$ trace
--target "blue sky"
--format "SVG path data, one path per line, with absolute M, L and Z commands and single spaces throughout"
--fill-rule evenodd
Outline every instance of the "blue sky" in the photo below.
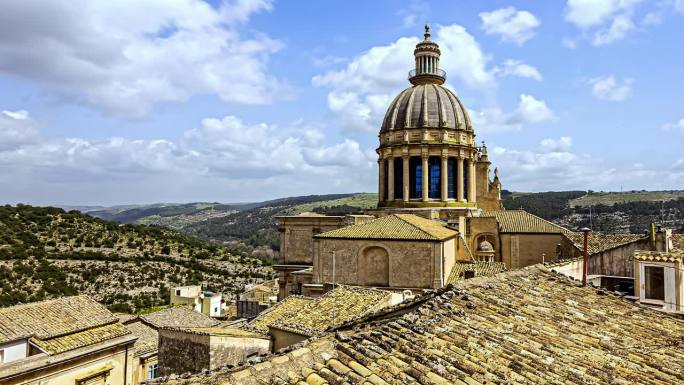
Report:
M 684 0 L 458 1 L 293 1 L 239 0 L 206 2 L 187 0 L 92 1 L 84 2 L 8 0 L 0 8 L 0 202 L 47 204 L 111 204 L 194 201 L 251 201 L 294 195 L 376 190 L 376 149 L 379 123 L 391 98 L 407 85 L 406 74 L 412 67 L 412 50 L 427 20 L 432 26 L 433 38 L 442 48 L 442 67 L 448 74 L 447 85 L 457 93 L 473 117 L 478 140 L 486 140 L 494 165 L 499 167 L 505 188 L 517 191 L 655 189 L 684 189 L 684 43 Z

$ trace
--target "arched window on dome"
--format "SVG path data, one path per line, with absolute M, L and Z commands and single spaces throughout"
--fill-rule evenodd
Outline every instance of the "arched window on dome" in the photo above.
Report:
M 447 197 L 449 199 L 456 199 L 457 181 L 457 160 L 453 157 L 449 157 L 447 164 L 447 186 L 448 184 Z
M 395 199 L 403 199 L 403 158 L 397 156 L 394 160 L 394 195 Z
M 441 199 L 441 159 L 438 157 L 429 157 L 428 162 L 428 171 L 429 169 L 428 178 L 429 193 L 428 197 L 431 199 Z
M 409 198 L 412 199 L 418 199 L 422 198 L 422 161 L 420 157 L 411 157 L 409 161 L 409 191 L 410 189 Z

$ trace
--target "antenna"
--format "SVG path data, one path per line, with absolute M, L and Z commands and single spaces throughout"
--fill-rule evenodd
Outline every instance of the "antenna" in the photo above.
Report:
M 336 253 L 333 249 L 332 254 L 332 284 L 333 288 L 332 291 L 334 291 L 335 287 L 335 261 Z M 336 298 L 334 294 L 333 296 L 333 300 L 332 319 L 333 319 L 332 326 L 334 327 L 336 320 Z
M 593 230 L 593 226 L 592 213 L 592 207 L 590 204 L 589 209 L 589 215 L 590 227 L 588 227 L 592 230 Z

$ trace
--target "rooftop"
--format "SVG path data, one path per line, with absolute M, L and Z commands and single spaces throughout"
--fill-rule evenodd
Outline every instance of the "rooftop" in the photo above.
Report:
M 158 349 L 158 331 L 154 328 L 138 320 L 124 325 L 130 332 L 138 338 L 134 345 L 135 351 L 135 355 L 138 356 L 153 352 Z
M 390 293 L 386 291 L 362 287 L 339 285 L 334 289 L 307 303 L 297 311 L 281 318 L 272 325 L 276 328 L 304 335 L 312 336 L 351 320 L 365 315 L 373 310 L 377 310 L 389 304 Z
M 495 217 L 499 225 L 499 232 L 504 233 L 548 233 L 559 234 L 569 232 L 567 229 L 523 210 L 504 210 L 502 211 L 484 211 L 479 214 L 480 217 Z
M 674 250 L 683 251 L 684 251 L 684 234 L 673 234 L 672 237 L 673 242 Z
M 588 251 L 591 255 L 641 240 L 647 239 L 647 236 L 640 234 L 609 234 L 597 232 L 590 232 L 588 236 Z M 583 250 L 583 238 L 584 236 L 582 232 L 568 232 L 563 233 L 573 244 L 578 250 Z
M 360 224 L 345 227 L 316 235 L 315 238 L 369 239 L 384 239 L 407 240 L 432 241 L 440 241 L 449 239 L 458 236 L 457 232 L 448 228 L 436 221 L 427 219 L 411 214 L 393 214 Z
M 447 283 L 452 284 L 465 279 L 466 272 L 474 272 L 474 277 L 491 276 L 506 271 L 505 263 L 501 262 L 478 261 L 474 262 L 457 262 L 452 269 L 449 277 Z
M 58 337 L 117 322 L 118 318 L 103 306 L 85 295 L 80 295 L 14 306 L 0 309 L 0 343 L 11 341 L 32 336 L 37 339 L 44 340 Z
M 146 323 L 156 328 L 176 328 L 199 327 L 209 327 L 217 325 L 219 322 L 212 318 L 203 314 L 194 311 L 190 308 L 186 306 L 174 306 L 166 309 L 140 316 L 140 319 Z
M 684 382 L 684 354 L 681 337 L 684 333 L 684 321 L 663 313 L 643 307 L 601 290 L 580 287 L 576 282 L 538 265 L 526 269 L 511 271 L 492 277 L 470 279 L 440 291 L 411 311 L 381 318 L 369 317 L 343 330 L 327 334 L 258 363 L 234 369 L 226 369 L 167 382 L 173 384 L 324 384 L 348 383 L 399 384 L 575 384 L 672 384 Z
M 647 261 L 669 262 L 682 261 L 684 258 L 684 250 L 675 250 L 671 252 L 645 251 L 640 250 L 636 250 L 634 254 L 634 259 L 638 260 Z
M 268 333 L 268 328 L 281 319 L 289 316 L 295 312 L 299 311 L 302 307 L 312 301 L 312 298 L 300 296 L 291 295 L 261 313 L 244 327 L 245 329 L 254 330 L 263 333 Z

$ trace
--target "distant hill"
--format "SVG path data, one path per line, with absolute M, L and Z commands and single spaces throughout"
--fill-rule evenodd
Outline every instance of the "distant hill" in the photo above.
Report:
M 232 295 L 242 290 L 245 284 L 272 278 L 272 270 L 261 261 L 238 252 L 230 252 L 225 249 L 171 229 L 145 225 L 121 224 L 96 218 L 73 211 L 67 212 L 58 208 L 21 206 L 0 206 L 0 307 L 67 295 L 89 294 L 113 310 L 132 311 L 167 303 L 170 286 L 203 283 L 208 289 Z
M 651 222 L 674 229 L 680 233 L 684 233 L 684 191 L 668 191 L 590 192 L 578 191 L 527 193 L 514 193 L 506 194 L 503 203 L 505 208 L 510 209 L 522 208 L 532 213 L 572 229 L 579 229 L 583 227 L 589 227 L 596 231 L 615 233 L 641 233 L 649 228 Z

